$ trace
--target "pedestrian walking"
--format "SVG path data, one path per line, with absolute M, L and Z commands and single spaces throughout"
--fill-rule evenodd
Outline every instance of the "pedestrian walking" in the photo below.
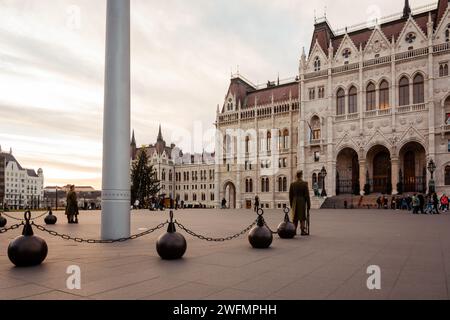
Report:
M 260 205 L 260 201 L 258 196 L 255 196 L 254 209 L 256 213 L 257 211 L 258 210 Z

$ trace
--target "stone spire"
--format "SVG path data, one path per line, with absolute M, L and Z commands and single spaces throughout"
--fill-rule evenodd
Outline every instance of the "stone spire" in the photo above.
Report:
M 132 136 L 131 145 L 133 146 L 134 145 L 135 146 L 136 145 L 135 132 L 133 129 Z
M 157 139 L 157 141 L 163 141 L 162 131 L 161 127 L 161 123 L 159 126 L 159 131 Z
M 408 18 L 411 14 L 411 8 L 409 4 L 409 0 L 405 0 L 405 4 L 403 12 L 403 18 Z

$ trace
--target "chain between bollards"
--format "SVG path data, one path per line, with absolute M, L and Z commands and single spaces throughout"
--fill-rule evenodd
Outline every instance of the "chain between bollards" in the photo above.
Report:
M 8 214 L 4 212 L 2 212 L 2 216 L 3 215 L 14 220 L 19 221 L 25 221 L 25 219 L 19 218 L 17 218 Z M 36 220 L 48 214 L 48 212 L 47 212 L 43 213 L 43 214 L 33 218 L 28 219 L 31 221 Z
M 184 231 L 190 235 L 204 241 L 211 242 L 224 242 L 233 240 L 242 236 L 248 232 L 257 224 L 257 220 L 256 220 L 244 230 L 231 236 L 220 238 L 216 238 L 208 237 L 198 234 L 191 230 L 190 230 L 183 225 L 179 223 L 176 219 L 174 223 Z
M 53 236 L 62 238 L 63 240 L 74 241 L 78 243 L 99 244 L 109 244 L 121 242 L 125 242 L 130 240 L 134 240 L 141 237 L 148 235 L 156 231 L 161 229 L 165 226 L 169 224 L 169 220 L 153 228 L 149 229 L 144 232 L 130 236 L 130 237 L 123 238 L 111 240 L 84 239 L 79 237 L 75 237 L 65 234 L 61 234 L 55 231 L 47 229 L 46 227 L 37 224 L 33 222 L 31 224 L 39 230 L 43 232 L 47 232 L 49 234 Z
M 25 225 L 25 223 L 23 222 L 20 224 L 16 224 L 11 226 L 7 228 L 1 228 L 0 230 L 0 234 L 6 233 L 6 232 L 17 229 Z

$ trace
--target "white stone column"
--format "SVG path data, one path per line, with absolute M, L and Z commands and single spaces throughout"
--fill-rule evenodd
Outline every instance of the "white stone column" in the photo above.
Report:
M 130 236 L 130 125 L 130 0 L 108 0 L 107 7 L 106 50 L 105 75 L 104 115 L 103 130 L 103 156 L 102 179 L 102 218 L 101 235 L 103 239 L 115 239 Z

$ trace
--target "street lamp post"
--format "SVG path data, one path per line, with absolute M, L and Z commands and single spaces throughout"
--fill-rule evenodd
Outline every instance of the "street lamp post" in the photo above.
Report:
M 321 175 L 323 180 L 323 188 L 321 196 L 323 197 L 327 197 L 327 195 L 325 185 L 325 180 L 327 179 L 325 179 L 327 175 L 327 172 L 324 166 L 321 171 Z
M 431 178 L 429 182 L 429 193 L 430 195 L 435 192 L 434 171 L 435 173 L 436 169 L 436 165 L 433 159 L 432 158 L 429 162 L 428 167 L 427 167 L 431 175 Z

